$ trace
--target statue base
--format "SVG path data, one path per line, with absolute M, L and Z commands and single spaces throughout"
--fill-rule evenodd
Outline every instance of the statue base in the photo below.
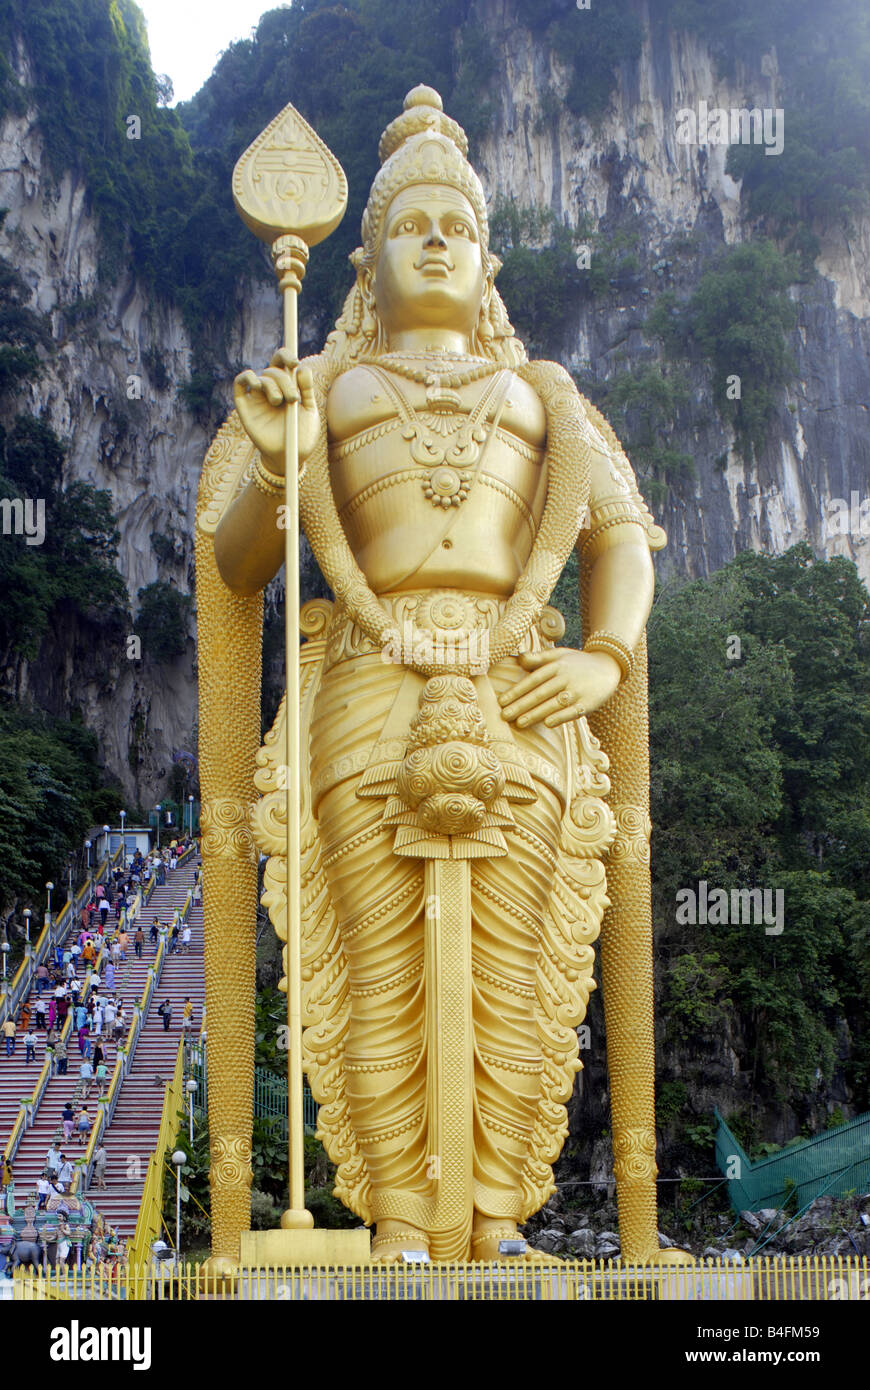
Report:
M 371 1260 L 371 1232 L 366 1228 L 342 1230 L 314 1229 L 278 1229 L 242 1232 L 240 1239 L 240 1266 L 247 1269 L 305 1266 L 336 1267 L 368 1264 Z

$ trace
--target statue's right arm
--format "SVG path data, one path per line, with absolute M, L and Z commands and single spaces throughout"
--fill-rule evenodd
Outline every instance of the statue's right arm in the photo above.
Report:
M 296 369 L 296 361 L 282 349 L 273 358 L 269 368 L 258 377 L 253 371 L 242 372 L 234 381 L 234 402 L 245 429 L 261 455 L 268 472 L 284 477 L 284 446 L 285 412 L 289 403 L 299 401 L 298 418 L 299 466 L 303 465 L 314 448 L 321 427 L 310 369 Z M 268 494 L 250 481 L 226 511 L 215 533 L 215 557 L 221 576 L 230 589 L 242 594 L 253 594 L 264 588 L 278 572 L 283 562 L 286 518 L 283 496 Z

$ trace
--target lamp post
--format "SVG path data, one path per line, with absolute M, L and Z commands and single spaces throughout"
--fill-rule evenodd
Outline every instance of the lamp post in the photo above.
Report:
M 194 1096 L 197 1090 L 197 1082 L 191 1077 L 187 1083 L 188 1101 L 189 1099 L 189 1140 L 192 1147 L 193 1141 L 194 1115 Z
M 188 794 L 189 818 L 189 834 L 192 841 L 193 838 L 193 808 L 194 798 L 192 794 Z
M 11 947 L 5 937 L 1 945 L 0 943 L 0 951 L 2 951 L 2 979 L 5 983 L 7 975 L 7 957 Z
M 68 898 L 71 903 L 74 897 L 73 872 L 73 868 L 74 856 L 72 851 L 69 856 L 68 873 Z
M 126 870 L 126 851 L 125 828 L 126 810 L 120 810 L 121 832 L 122 864 L 123 869 Z
M 176 1264 L 180 1258 L 180 1226 L 181 1186 L 181 1169 L 186 1161 L 186 1156 L 183 1150 L 177 1149 L 171 1154 L 172 1162 L 176 1170 Z
M 29 956 L 31 951 L 30 940 L 30 926 L 32 911 L 29 907 L 23 910 L 23 915 L 25 922 L 25 935 L 26 939 L 25 946 L 25 953 Z
M 160 852 L 161 840 L 161 823 L 162 803 L 158 803 L 155 808 L 157 816 L 157 845 L 158 853 Z
M 46 923 L 50 928 L 52 923 L 51 910 L 51 894 L 55 884 L 51 881 L 47 881 L 45 885 L 47 892 L 47 902 Z
M 90 895 L 93 896 L 93 885 L 92 874 L 91 855 L 92 841 L 88 839 L 84 841 L 84 846 L 87 852 L 87 874 L 90 891 Z

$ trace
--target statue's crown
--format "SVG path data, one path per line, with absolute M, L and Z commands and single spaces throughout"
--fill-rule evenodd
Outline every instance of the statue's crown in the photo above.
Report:
M 374 180 L 362 221 L 363 244 L 369 247 L 375 239 L 390 201 L 404 188 L 423 183 L 447 184 L 463 193 L 474 208 L 484 247 L 488 242 L 488 223 L 484 193 L 480 181 L 467 159 L 468 140 L 461 126 L 444 113 L 442 99 L 433 88 L 419 84 L 405 96 L 402 113 L 388 125 L 379 142 L 380 169 Z

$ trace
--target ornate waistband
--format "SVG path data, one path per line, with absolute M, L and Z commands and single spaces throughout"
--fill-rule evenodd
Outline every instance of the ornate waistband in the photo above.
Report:
M 489 635 L 505 610 L 507 598 L 453 589 L 433 589 L 421 592 L 404 592 L 379 596 L 378 601 L 394 622 L 386 643 L 379 647 L 350 619 L 340 603 L 336 605 L 327 637 L 326 668 L 330 668 L 343 660 L 379 653 L 385 662 L 406 665 L 415 660 L 443 665 L 445 672 L 461 663 L 467 663 L 474 674 L 483 674 L 489 669 Z M 565 622 L 558 610 L 547 606 L 517 648 L 515 655 L 550 647 L 564 635 Z

